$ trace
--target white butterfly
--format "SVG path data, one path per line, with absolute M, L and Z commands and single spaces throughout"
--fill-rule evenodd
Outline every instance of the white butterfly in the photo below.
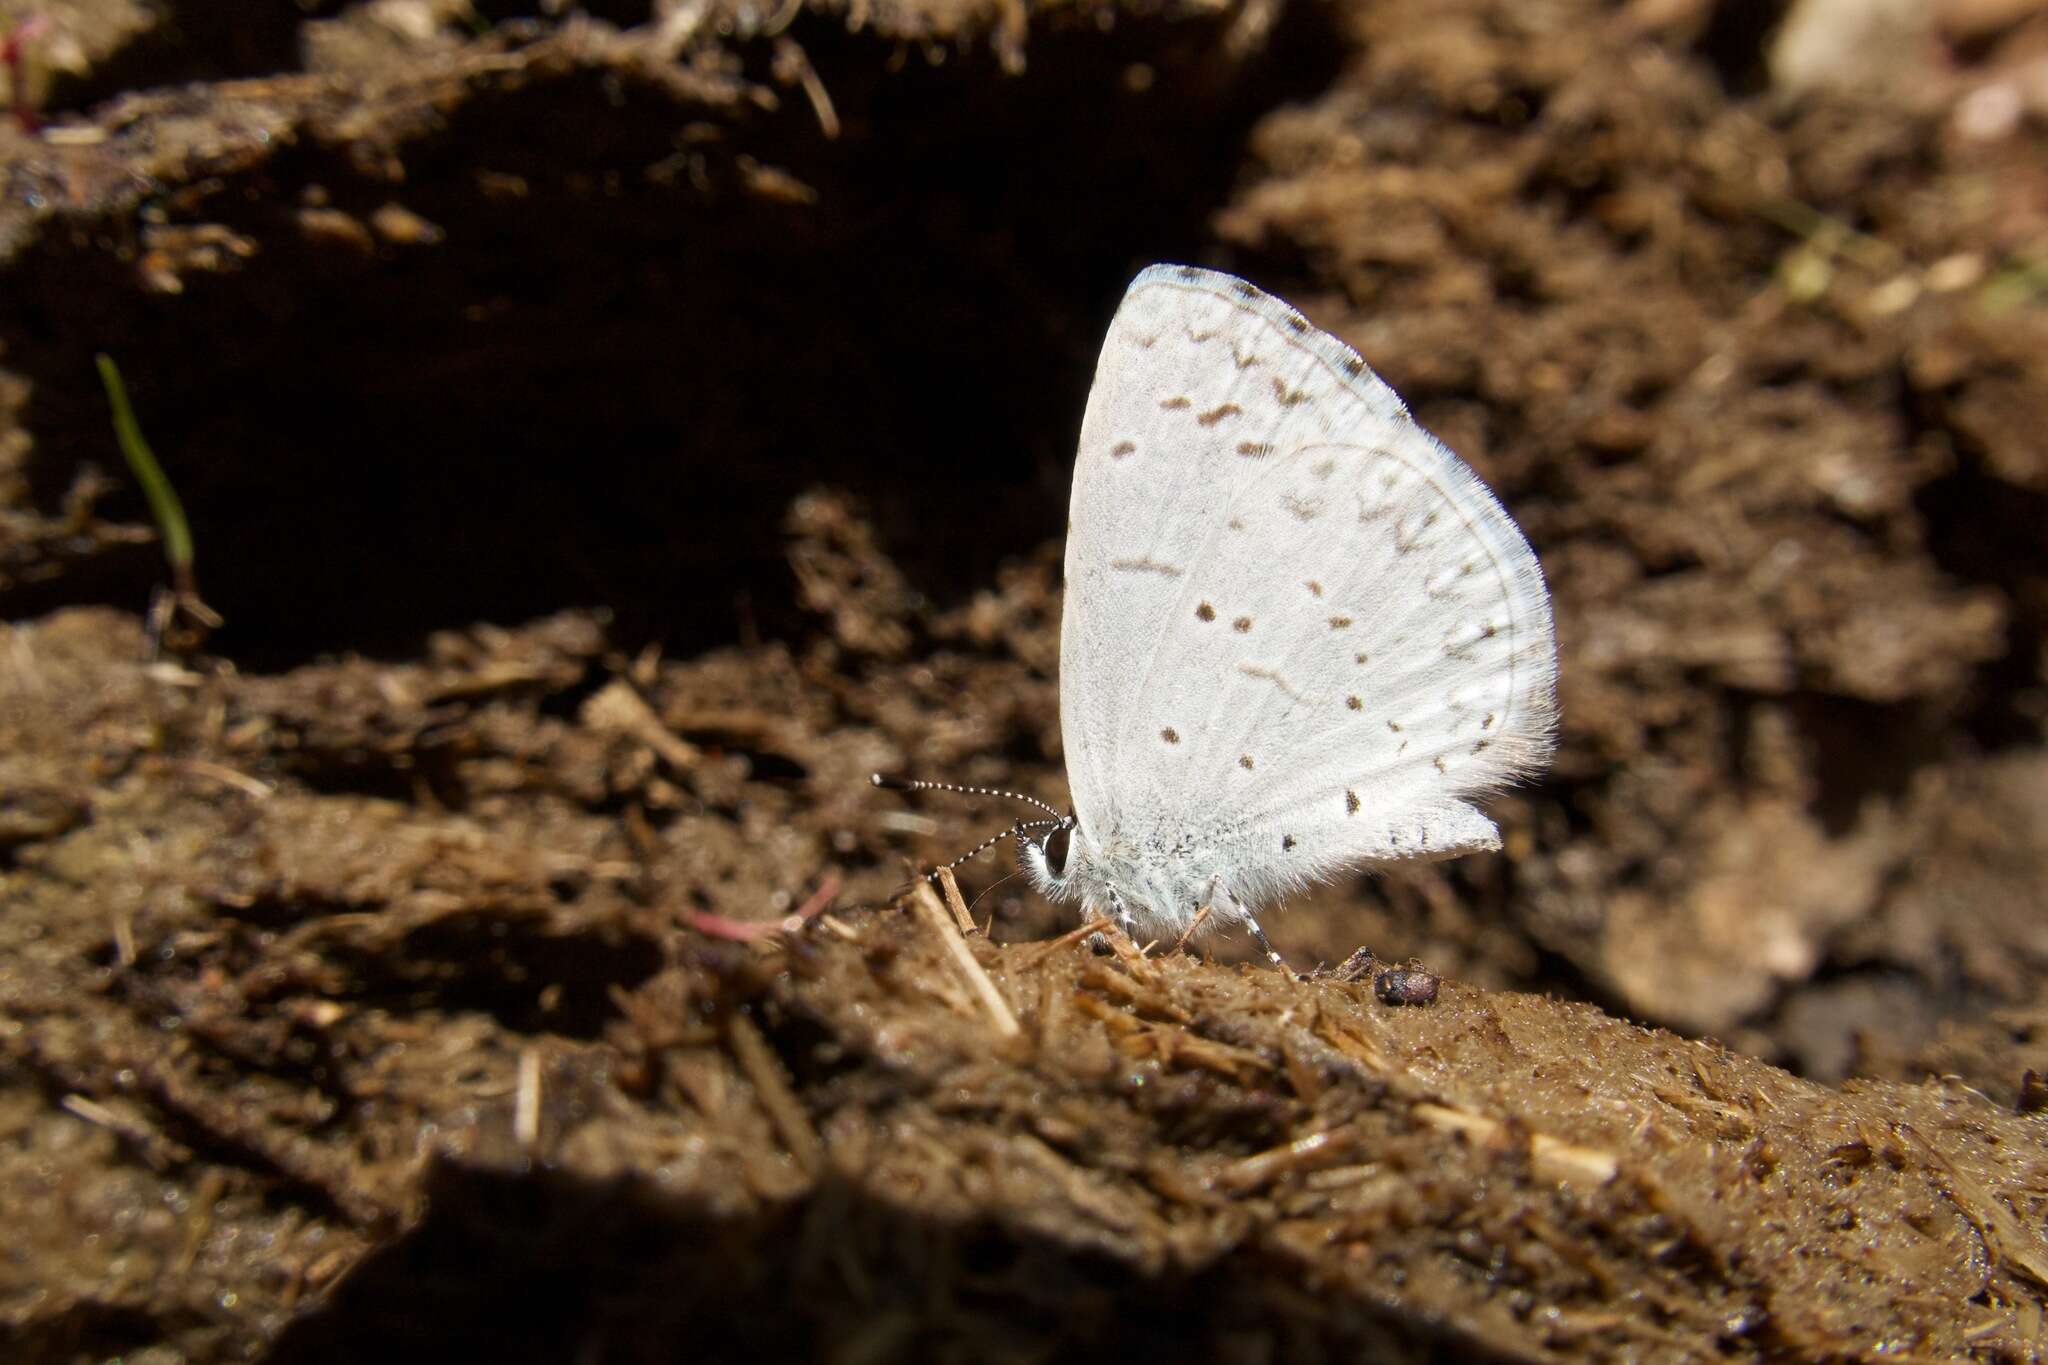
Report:
M 1061 650 L 1061 722 L 1074 809 L 1070 818 L 1018 825 L 1024 872 L 1044 896 L 1110 916 L 1135 937 L 1183 934 L 1207 906 L 1216 925 L 1242 924 L 1277 963 L 1255 913 L 1286 895 L 1358 868 L 1499 848 L 1499 830 L 1471 801 L 1543 767 L 1553 746 L 1556 658 L 1548 591 L 1529 543 L 1475 473 L 1412 419 L 1401 400 L 1352 350 L 1245 280 L 1193 267 L 1153 265 L 1133 280 L 1104 340 L 1081 434 L 1071 498 Z M 1055 867 L 1048 843 L 1067 832 L 1066 858 Z

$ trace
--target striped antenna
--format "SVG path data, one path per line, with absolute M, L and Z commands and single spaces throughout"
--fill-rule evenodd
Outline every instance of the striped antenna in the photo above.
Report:
M 992 796 L 1027 803 L 1044 811 L 1056 821 L 1063 819 L 1057 809 L 1035 797 L 1006 790 L 887 776 L 880 773 L 873 773 L 870 779 L 872 784 L 881 789 L 907 792 L 932 790 L 971 795 Z
M 1022 837 L 1026 831 L 1057 828 L 1064 824 L 1064 820 L 1046 819 L 1018 823 L 1009 829 L 999 831 L 965 853 L 942 865 L 926 876 L 926 880 L 935 880 L 938 870 L 950 870 L 969 860 L 1008 837 Z
M 1028 832 L 1072 829 L 1073 816 L 1061 816 L 1056 808 L 1038 799 L 1025 794 L 1006 790 L 894 777 L 874 772 L 869 780 L 877 788 L 896 791 L 940 791 L 967 795 L 990 796 L 1023 802 L 1046 812 L 1050 818 L 1018 822 L 1008 829 L 999 831 L 966 852 L 925 874 L 922 880 L 935 881 L 939 871 L 950 870 L 975 857 L 1006 838 L 1016 838 L 1021 843 Z

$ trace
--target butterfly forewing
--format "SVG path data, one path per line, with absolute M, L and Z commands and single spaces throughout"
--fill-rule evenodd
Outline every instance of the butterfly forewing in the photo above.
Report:
M 1107 334 L 1084 421 L 1073 489 L 1062 641 L 1062 729 L 1076 810 L 1089 836 L 1161 848 L 1232 847 L 1241 861 L 1271 845 L 1272 868 L 1248 867 L 1244 891 L 1286 887 L 1362 862 L 1488 845 L 1493 827 L 1463 802 L 1531 770 L 1546 757 L 1553 722 L 1554 648 L 1547 596 L 1533 553 L 1506 513 L 1466 466 L 1413 422 L 1399 398 L 1350 351 L 1281 302 L 1230 276 L 1184 267 L 1152 267 L 1134 281 Z

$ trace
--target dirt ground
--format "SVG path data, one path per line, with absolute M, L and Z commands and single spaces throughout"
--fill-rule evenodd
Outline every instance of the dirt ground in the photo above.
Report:
M 1874 37 L 1835 4 L 1673 0 L 1141 0 L 1083 5 L 921 0 L 480 5 L 432 0 L 258 6 L 0 0 L 11 116 L 0 129 L 0 1354 L 13 1361 L 887 1359 L 2043 1359 L 2048 1331 L 2048 9 L 2001 0 L 1903 5 Z M 1553 772 L 1498 804 L 1506 852 L 1327 887 L 1267 921 L 1304 980 L 1249 965 L 1245 944 L 1092 948 L 991 854 L 960 869 L 974 930 L 904 884 L 1015 817 L 1000 803 L 876 792 L 874 769 L 1006 785 L 1064 803 L 1057 705 L 1060 534 L 1075 431 L 1102 325 L 1134 269 L 1186 259 L 1247 274 L 1350 342 L 1497 488 L 1537 546 L 1558 603 L 1564 735 Z M 167 574 L 158 532 L 114 441 L 93 355 L 112 354 L 191 519 L 199 590 L 222 624 L 147 618 Z M 1435 1003 L 1399 1007 L 1329 970 L 1362 944 L 1445 978 Z

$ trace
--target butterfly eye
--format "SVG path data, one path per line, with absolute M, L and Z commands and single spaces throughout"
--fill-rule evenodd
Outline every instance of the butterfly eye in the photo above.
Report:
M 1066 873 L 1066 864 L 1071 844 L 1072 817 L 1068 817 L 1047 833 L 1040 842 L 1040 847 L 1044 852 L 1049 870 L 1057 877 L 1064 877 Z

